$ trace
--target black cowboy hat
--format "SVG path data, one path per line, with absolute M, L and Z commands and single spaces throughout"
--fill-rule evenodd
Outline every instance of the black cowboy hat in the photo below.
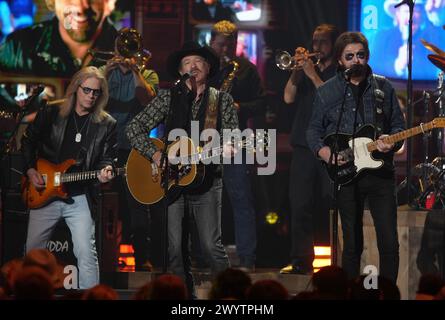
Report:
M 179 67 L 182 59 L 187 56 L 193 55 L 197 55 L 202 57 L 209 63 L 210 67 L 208 78 L 210 78 L 218 72 L 219 68 L 219 59 L 216 54 L 212 48 L 206 45 L 202 46 L 197 42 L 193 41 L 188 41 L 183 44 L 182 48 L 170 54 L 167 60 L 167 70 L 170 75 L 176 78 L 180 77 L 179 71 Z

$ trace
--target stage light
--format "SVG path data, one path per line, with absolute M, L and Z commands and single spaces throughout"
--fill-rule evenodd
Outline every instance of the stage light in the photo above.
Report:
M 131 245 L 125 244 L 121 244 L 120 247 L 120 251 L 119 249 L 120 254 L 133 254 L 134 252 L 133 246 Z
M 277 223 L 279 220 L 279 216 L 277 212 L 268 212 L 265 216 L 265 220 L 267 224 L 273 225 Z
M 318 272 L 321 267 L 330 266 L 331 264 L 331 248 L 328 246 L 314 246 L 314 250 L 315 256 L 313 263 L 313 271 L 314 273 Z
M 134 272 L 135 270 L 135 266 L 134 249 L 132 245 L 126 244 L 121 244 L 119 247 L 119 251 L 118 264 L 120 267 L 121 271 L 130 272 Z

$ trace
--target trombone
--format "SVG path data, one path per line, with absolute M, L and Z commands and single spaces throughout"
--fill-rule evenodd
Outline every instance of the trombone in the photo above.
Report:
M 150 52 L 142 47 L 142 37 L 136 29 L 130 28 L 122 28 L 119 32 L 115 42 L 116 52 L 112 51 L 103 51 L 91 49 L 87 51 L 98 60 L 103 61 L 112 61 L 120 63 L 127 62 L 135 65 L 141 74 L 148 67 L 148 63 L 152 56 Z M 105 56 L 103 58 L 99 56 Z
M 278 51 L 275 57 L 275 61 L 278 68 L 282 70 L 288 70 L 301 69 L 302 65 L 298 63 L 296 58 L 294 57 L 296 56 L 292 56 L 286 51 Z M 305 57 L 305 59 L 315 58 L 314 65 L 318 65 L 319 64 L 321 59 L 320 54 L 321 53 L 315 52 L 313 53 L 304 53 Z

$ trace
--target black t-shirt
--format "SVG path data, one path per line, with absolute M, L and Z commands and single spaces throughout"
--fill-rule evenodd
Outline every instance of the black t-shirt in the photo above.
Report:
M 65 134 L 61 149 L 60 156 L 60 162 L 71 159 L 79 160 L 81 147 L 82 147 L 86 140 L 86 137 L 91 118 L 90 114 L 79 116 L 76 112 L 72 112 L 67 121 L 67 125 L 65 130 Z M 66 186 L 68 192 L 70 196 L 80 195 L 85 193 L 84 188 L 86 182 L 75 182 L 73 183 L 67 183 Z M 69 169 L 70 172 L 79 172 L 83 169 L 74 166 Z M 76 135 L 79 134 L 81 138 L 79 142 L 76 142 Z
M 316 88 L 311 80 L 304 74 L 303 75 L 298 84 L 295 102 L 297 108 L 292 127 L 290 141 L 291 145 L 295 147 L 296 146 L 308 147 L 306 140 L 306 133 L 312 114 L 314 97 L 315 99 Z M 317 73 L 323 82 L 327 81 L 336 74 L 336 66 L 333 64 L 321 72 L 317 68 Z
M 356 107 L 355 112 L 359 112 L 362 120 L 363 118 L 364 120 L 364 110 L 363 95 L 366 88 L 368 84 L 367 79 L 365 79 L 357 85 L 350 83 L 350 86 L 356 103 Z M 355 114 L 355 125 L 357 125 L 357 117 Z

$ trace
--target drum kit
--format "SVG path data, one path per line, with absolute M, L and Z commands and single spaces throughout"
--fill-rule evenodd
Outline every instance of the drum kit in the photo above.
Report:
M 409 205 L 417 209 L 431 210 L 434 209 L 445 209 L 445 157 L 443 153 L 444 135 L 443 129 L 439 129 L 443 132 L 438 133 L 438 149 L 441 156 L 437 157 L 431 162 L 428 161 L 428 152 L 427 148 L 428 142 L 427 134 L 424 141 L 425 147 L 425 161 L 415 166 L 411 172 L 411 181 L 410 186 L 413 197 L 413 201 Z M 427 56 L 430 62 L 443 71 L 439 75 L 437 92 L 438 98 L 435 102 L 439 104 L 439 116 L 445 116 L 445 105 L 442 100 L 443 100 L 445 65 L 445 51 L 443 51 L 436 46 L 422 39 L 421 42 L 426 48 L 434 53 Z M 406 195 L 407 181 L 405 178 L 397 187 L 398 201 L 399 205 L 407 203 Z M 425 107 L 427 113 L 427 104 Z

